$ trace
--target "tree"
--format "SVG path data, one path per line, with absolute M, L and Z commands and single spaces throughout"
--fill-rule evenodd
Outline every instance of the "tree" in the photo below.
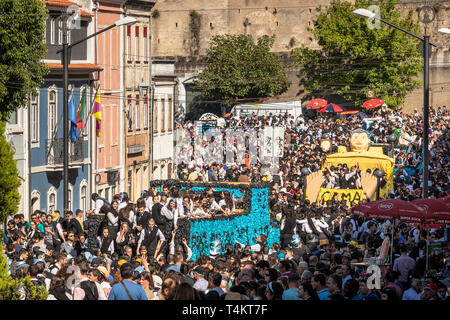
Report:
M 256 43 L 250 35 L 230 35 L 226 34 L 213 36 L 210 46 L 207 51 L 207 55 L 206 60 L 208 65 L 199 75 L 195 84 L 202 92 L 203 96 L 209 99 L 219 100 L 230 107 L 238 98 L 256 98 L 280 95 L 288 90 L 290 83 L 287 77 L 285 67 L 282 65 L 280 57 L 270 51 L 275 39 L 275 36 L 270 37 L 266 35 L 257 39 Z
M 15 278 L 15 279 L 8 275 L 8 264 L 6 256 L 0 253 L 0 300 L 46 300 L 48 296 L 48 293 L 43 285 L 38 288 L 31 281 L 29 276 L 19 279 Z
M 314 28 L 309 30 L 313 35 L 319 46 L 320 50 L 314 50 L 303 46 L 295 50 L 293 56 L 302 66 L 300 74 L 300 83 L 305 87 L 305 93 L 309 93 L 315 96 L 325 96 L 331 94 L 336 94 L 359 105 L 365 100 L 367 91 L 372 90 L 377 98 L 384 99 L 389 107 L 396 108 L 405 100 L 406 94 L 418 86 L 421 82 L 414 79 L 422 69 L 421 42 L 394 28 L 381 23 L 377 27 L 374 21 L 357 17 L 351 12 L 357 8 L 366 8 L 375 2 L 368 0 L 356 0 L 354 5 L 346 1 L 334 0 L 325 9 L 319 6 L 316 10 L 320 12 L 314 22 Z M 384 19 L 418 35 L 419 30 L 418 23 L 413 21 L 411 12 L 403 19 L 399 9 L 395 7 L 399 0 L 381 0 L 375 3 L 380 8 L 380 16 Z
M 11 112 L 24 105 L 27 97 L 30 93 L 36 93 L 36 89 L 43 83 L 44 77 L 48 71 L 46 65 L 40 60 L 45 58 L 46 50 L 46 45 L 43 39 L 45 28 L 45 19 L 47 15 L 44 2 L 41 0 L 2 0 L 0 3 L 0 56 L 0 120 L 6 120 Z
M 10 143 L 6 141 L 5 134 L 5 123 L 0 121 L 0 161 L 1 165 L 0 176 L 0 223 L 2 223 L 8 215 L 14 215 L 17 211 L 20 200 L 18 189 L 20 185 L 19 174 L 16 164 L 16 162 L 13 158 L 13 152 Z

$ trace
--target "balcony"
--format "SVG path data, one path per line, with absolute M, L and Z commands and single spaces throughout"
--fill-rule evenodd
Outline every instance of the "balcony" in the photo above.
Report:
M 49 165 L 55 165 L 53 166 L 63 165 L 63 138 L 59 138 L 54 140 L 48 139 L 46 141 L 46 164 Z M 73 163 L 74 162 L 84 162 L 84 153 L 83 138 L 79 138 L 75 143 L 69 142 L 69 162 Z

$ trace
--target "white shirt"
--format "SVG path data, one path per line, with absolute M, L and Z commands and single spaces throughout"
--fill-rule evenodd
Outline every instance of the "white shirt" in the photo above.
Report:
M 118 206 L 118 211 L 119 211 L 123 208 L 125 208 L 128 204 L 128 203 L 124 201 L 125 202 L 121 202 Z
M 75 286 L 72 292 L 73 300 L 83 300 L 85 296 L 85 293 L 83 289 L 81 289 L 80 284 L 82 282 L 90 280 L 87 278 L 83 278 L 85 279 L 81 279 Z M 98 296 L 98 300 L 107 300 L 107 298 L 102 288 L 99 283 L 95 282 L 96 288 L 97 286 Z
M 98 214 L 100 211 L 100 210 L 104 203 L 104 201 L 100 199 L 97 199 L 95 202 L 95 206 L 94 213 Z

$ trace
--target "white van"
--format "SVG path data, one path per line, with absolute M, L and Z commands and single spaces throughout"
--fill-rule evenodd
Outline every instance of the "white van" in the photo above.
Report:
M 246 116 L 250 118 L 254 112 L 259 116 L 269 115 L 270 112 L 273 115 L 283 115 L 287 113 L 292 115 L 296 118 L 302 114 L 301 100 L 296 100 L 298 101 L 278 102 L 265 103 L 253 104 L 241 104 L 237 105 L 232 108 L 231 112 L 233 116 L 242 117 Z

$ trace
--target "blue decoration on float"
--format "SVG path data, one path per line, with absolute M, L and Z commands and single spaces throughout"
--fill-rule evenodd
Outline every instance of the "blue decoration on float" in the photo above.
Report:
M 196 260 L 202 255 L 209 255 L 211 245 L 215 240 L 219 240 L 222 244 L 222 254 L 226 243 L 235 244 L 235 240 L 243 244 L 247 244 L 251 245 L 256 243 L 256 238 L 261 234 L 267 235 L 267 244 L 269 247 L 275 242 L 279 242 L 280 233 L 278 228 L 273 227 L 270 223 L 268 200 L 268 187 L 264 188 L 251 188 L 251 200 L 250 213 L 239 215 L 237 217 L 225 220 L 205 219 L 197 219 L 191 220 L 189 245 L 193 253 L 191 260 Z M 243 197 L 244 195 L 242 191 L 238 189 L 226 188 L 213 188 L 218 191 L 222 191 L 226 190 L 237 197 Z M 193 187 L 192 191 L 201 191 L 200 187 Z

